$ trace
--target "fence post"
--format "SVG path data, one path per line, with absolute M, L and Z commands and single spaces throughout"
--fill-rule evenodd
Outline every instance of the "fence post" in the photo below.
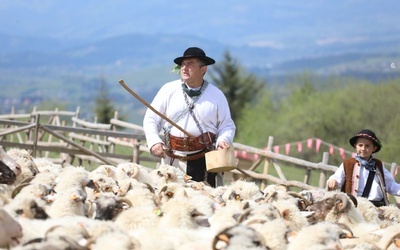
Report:
M 310 180 L 311 170 L 310 168 L 307 168 L 306 171 L 303 181 L 304 183 L 309 184 Z
M 38 140 L 39 129 L 40 123 L 40 114 L 37 114 L 36 117 L 36 124 L 34 132 L 33 149 L 33 154 L 32 152 L 33 157 L 36 157 L 37 146 Z
M 319 188 L 324 188 L 326 184 L 326 172 L 325 170 L 321 170 L 319 182 Z M 329 160 L 329 153 L 324 151 L 323 156 L 322 162 L 326 164 L 328 164 Z
M 134 143 L 133 152 L 133 163 L 139 164 L 139 160 L 140 148 L 140 143 L 139 143 L 135 141 Z
M 271 164 L 271 159 L 267 158 L 266 157 L 263 170 L 263 174 L 266 175 L 268 174 L 269 166 L 270 162 Z M 271 151 L 271 150 L 273 143 L 273 137 L 271 136 L 270 135 L 268 139 L 267 150 Z M 261 190 L 264 190 L 267 184 L 267 182 L 266 180 L 262 180 L 260 187 Z

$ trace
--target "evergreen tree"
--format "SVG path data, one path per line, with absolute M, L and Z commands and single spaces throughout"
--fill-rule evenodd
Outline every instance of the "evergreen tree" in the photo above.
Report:
M 224 59 L 221 64 L 216 65 L 213 69 L 213 72 L 210 72 L 210 76 L 212 80 L 224 93 L 228 101 L 230 108 L 232 119 L 237 122 L 243 110 L 247 103 L 256 101 L 258 95 L 267 83 L 263 80 L 257 79 L 256 75 L 243 73 L 241 68 L 236 59 L 232 58 L 228 50 L 224 54 Z
M 100 83 L 97 96 L 96 95 L 95 102 L 95 114 L 97 118 L 97 123 L 109 124 L 111 119 L 112 119 L 116 110 L 116 109 L 109 95 L 109 91 L 106 85 L 103 75 L 101 75 L 100 79 Z

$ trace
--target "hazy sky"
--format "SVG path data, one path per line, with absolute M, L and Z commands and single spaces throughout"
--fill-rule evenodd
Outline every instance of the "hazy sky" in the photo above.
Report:
M 369 0 L 356 0 L 338 1 L 308 0 L 304 2 L 296 0 L 281 1 L 271 0 L 214 0 L 192 1 L 174 1 L 152 0 L 144 1 L 122 0 L 58 0 L 1 0 L 0 5 L 0 33 L 30 36 L 43 36 L 67 39 L 96 39 L 131 33 L 143 33 L 150 34 L 165 33 L 194 35 L 231 44 L 245 43 L 260 46 L 280 46 L 280 39 L 291 39 L 290 34 L 294 36 L 315 36 L 314 40 L 321 39 L 342 39 L 349 34 L 353 34 L 356 38 L 374 29 L 398 29 L 400 21 L 398 13 L 400 6 L 400 1 L 396 0 L 383 1 Z

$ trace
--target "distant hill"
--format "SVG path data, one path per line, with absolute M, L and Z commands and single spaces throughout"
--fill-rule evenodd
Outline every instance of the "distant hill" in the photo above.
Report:
M 291 0 L 282 2 L 258 0 L 250 1 L 216 1 L 206 0 L 198 4 L 177 1 L 167 2 L 159 0 L 139 2 L 120 0 L 111 1 L 79 0 L 61 1 L 42 0 L 18 1 L 5 0 L 0 2 L 0 23 L 8 25 L 0 25 L 0 113 L 9 111 L 13 105 L 23 110 L 44 101 L 55 101 L 59 104 L 74 107 L 81 103 L 89 108 L 92 104 L 100 78 L 106 79 L 114 99 L 128 113 L 143 107 L 117 85 L 121 77 L 149 102 L 162 83 L 177 78 L 171 71 L 174 58 L 181 55 L 188 46 L 199 46 L 219 62 L 227 50 L 247 70 L 271 82 L 276 81 L 284 82 L 285 75 L 307 70 L 323 76 L 353 76 L 375 81 L 397 77 L 400 71 L 400 26 L 396 25 L 400 20 L 398 13 L 400 2 L 392 0 L 382 3 L 371 0 L 353 0 L 334 4 L 328 1 L 313 0 L 302 2 Z

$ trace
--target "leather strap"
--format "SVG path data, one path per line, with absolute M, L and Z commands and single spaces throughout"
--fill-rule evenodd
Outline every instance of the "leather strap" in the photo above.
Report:
M 373 180 L 374 179 L 376 170 L 374 171 L 370 170 L 369 173 L 368 177 L 363 193 L 362 192 L 362 197 L 367 198 L 368 198 L 371 188 Z

